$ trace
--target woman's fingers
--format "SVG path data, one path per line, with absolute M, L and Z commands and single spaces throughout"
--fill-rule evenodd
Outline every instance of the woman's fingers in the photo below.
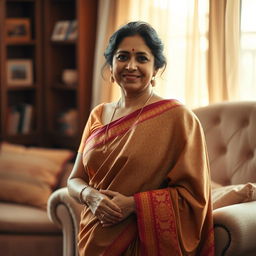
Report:
M 122 218 L 123 214 L 122 216 L 121 209 L 108 199 L 108 201 L 104 201 L 100 206 L 99 204 L 99 211 L 105 214 L 107 214 L 115 217 L 116 218 Z

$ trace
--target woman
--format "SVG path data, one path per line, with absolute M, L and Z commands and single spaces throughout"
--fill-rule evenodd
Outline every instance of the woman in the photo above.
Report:
M 206 148 L 202 129 L 197 119 L 192 112 L 175 100 L 166 100 L 153 93 L 154 79 L 158 71 L 166 65 L 166 61 L 163 55 L 163 46 L 154 29 L 148 24 L 141 22 L 130 22 L 114 33 L 105 52 L 106 61 L 110 68 L 112 81 L 117 83 L 121 90 L 121 97 L 118 102 L 101 104 L 92 111 L 85 128 L 75 164 L 68 182 L 69 191 L 71 195 L 85 205 L 81 218 L 79 237 L 79 249 L 80 255 L 165 255 L 214 255 L 213 235 L 210 194 L 209 171 Z

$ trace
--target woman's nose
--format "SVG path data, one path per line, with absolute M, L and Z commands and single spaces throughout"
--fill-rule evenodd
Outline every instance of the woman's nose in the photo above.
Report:
M 136 70 L 137 69 L 137 65 L 136 61 L 132 58 L 130 59 L 129 60 L 126 66 L 127 71 L 128 70 Z

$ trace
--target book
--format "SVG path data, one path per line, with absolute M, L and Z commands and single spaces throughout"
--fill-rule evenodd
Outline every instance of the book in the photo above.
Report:
M 22 107 L 24 108 L 23 113 L 23 118 L 21 126 L 21 133 L 25 134 L 30 132 L 31 130 L 32 118 L 33 110 L 33 106 L 29 104 L 26 104 Z
M 7 119 L 7 133 L 10 135 L 14 135 L 18 133 L 18 129 L 21 115 L 20 116 L 20 112 L 17 110 L 16 106 L 12 106 L 8 108 Z
M 25 103 L 21 103 L 16 105 L 9 107 L 7 115 L 7 130 L 8 134 L 13 135 L 20 133 L 23 134 L 29 133 L 31 130 L 32 120 L 33 110 L 33 106 L 30 104 Z

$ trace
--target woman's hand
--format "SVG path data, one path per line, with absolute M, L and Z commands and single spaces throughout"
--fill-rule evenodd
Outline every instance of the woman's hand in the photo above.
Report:
M 84 200 L 88 205 L 93 214 L 100 220 L 102 221 L 103 219 L 108 221 L 110 223 L 115 223 L 120 221 L 123 217 L 120 207 L 107 196 L 97 190 L 90 187 L 89 187 L 84 190 L 84 191 L 82 195 Z
M 109 221 L 109 220 L 110 215 L 105 215 L 101 222 L 103 225 L 103 227 L 106 227 L 111 226 L 123 220 L 129 216 L 129 215 L 135 211 L 135 204 L 133 196 L 129 196 L 129 197 L 123 195 L 117 192 L 109 190 L 100 190 L 101 193 L 109 197 L 113 203 L 119 207 L 120 210 L 121 208 L 122 218 L 114 222 Z

